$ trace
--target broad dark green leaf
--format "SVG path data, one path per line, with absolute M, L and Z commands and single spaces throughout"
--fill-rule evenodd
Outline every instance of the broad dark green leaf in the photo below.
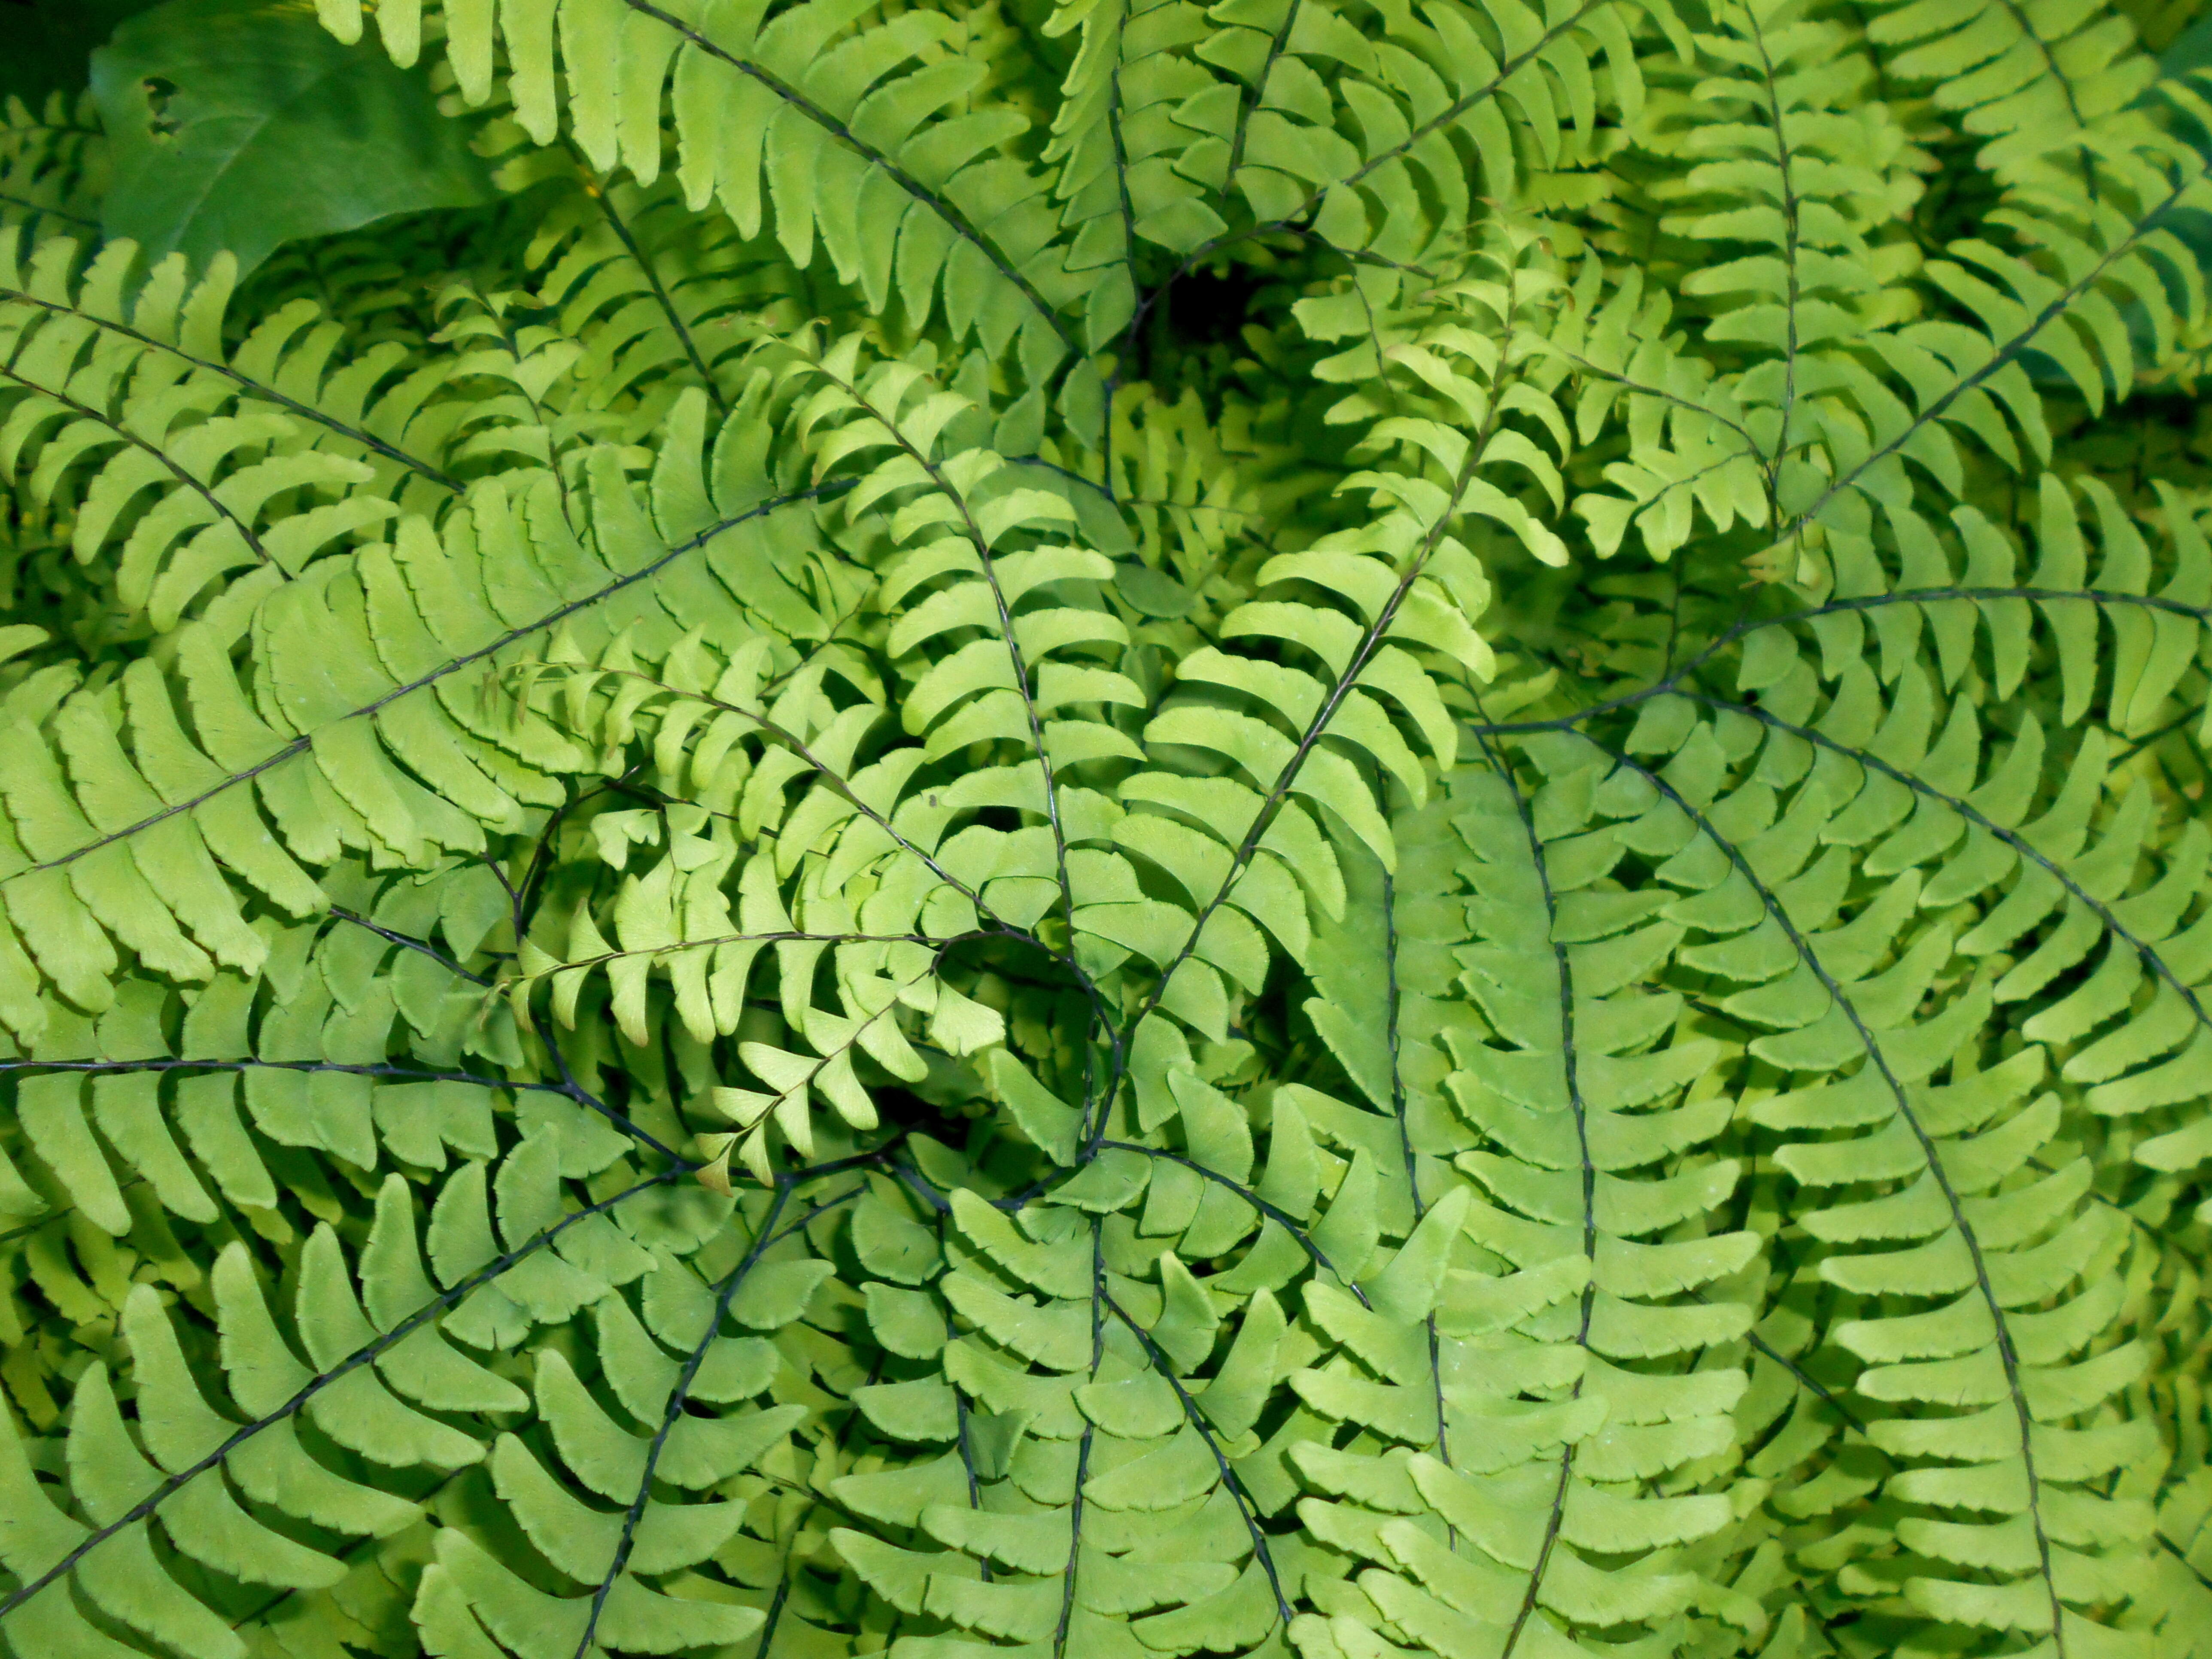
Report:
M 102 210 L 108 234 L 136 240 L 151 258 L 180 250 L 198 265 L 228 250 L 248 272 L 283 243 L 352 229 L 392 216 L 485 202 L 492 195 L 486 168 L 468 149 L 465 129 L 440 116 L 422 70 L 402 70 L 374 49 L 343 46 L 317 25 L 313 6 L 300 0 L 171 0 L 126 21 L 92 58 L 92 85 L 114 154 L 115 178 Z

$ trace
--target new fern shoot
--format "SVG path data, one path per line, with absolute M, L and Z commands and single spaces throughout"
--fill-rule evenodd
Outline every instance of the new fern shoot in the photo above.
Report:
M 2176 0 L 167 0 L 0 121 L 0 1644 L 14 1659 L 2211 1659 L 2212 440 L 2196 389 L 2212 346 L 2212 11 Z

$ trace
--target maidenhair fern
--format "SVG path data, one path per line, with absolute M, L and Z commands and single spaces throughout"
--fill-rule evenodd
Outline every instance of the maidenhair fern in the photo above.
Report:
M 2212 113 L 2198 5 L 1787 0 L 168 0 L 67 88 L 0 118 L 0 1644 L 18 1659 L 584 1659 L 593 1654 L 919 1659 L 2186 1659 L 2212 1652 L 2212 472 L 2200 440 Z M 283 148 L 420 131 L 434 97 L 444 185 L 366 231 L 358 202 L 273 198 Z M 226 28 L 325 90 L 235 128 L 253 79 L 187 31 Z M 190 228 L 136 229 L 195 167 Z

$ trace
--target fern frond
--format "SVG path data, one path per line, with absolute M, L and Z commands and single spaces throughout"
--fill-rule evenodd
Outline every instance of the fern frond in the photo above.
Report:
M 0 246 L 0 294 L 18 364 L 33 341 L 48 374 L 59 376 L 88 358 L 106 377 L 122 378 L 146 363 L 149 380 L 162 388 L 205 379 L 234 398 L 252 399 L 342 440 L 389 470 L 380 481 L 389 491 L 401 487 L 410 475 L 442 491 L 453 487 L 431 455 L 415 454 L 407 445 L 409 423 L 428 387 L 406 395 L 395 389 L 371 406 L 396 360 L 375 354 L 350 374 L 325 375 L 337 329 L 299 310 L 264 324 L 251 341 L 234 352 L 225 350 L 219 331 L 232 281 L 221 262 L 197 283 L 174 258 L 139 279 L 134 247 L 126 242 L 109 244 L 81 264 L 78 243 L 65 236 L 33 240 L 21 230 Z
M 1755 1255 L 1751 1234 L 1686 1231 L 1683 1224 L 1720 1206 L 1740 1177 L 1734 1161 L 1694 1156 L 1726 1121 L 1726 1104 L 1708 1082 L 1722 1048 L 1697 1038 L 1638 1054 L 1678 1016 L 1680 1005 L 1619 988 L 1682 936 L 1649 899 L 1577 890 L 1626 850 L 1591 825 L 1597 769 L 1567 744 L 1548 752 L 1550 780 L 1529 799 L 1500 760 L 1455 782 L 1452 800 L 1474 939 L 1458 953 L 1474 1009 L 1445 1038 L 1455 1065 L 1446 1088 L 1483 1145 L 1455 1159 L 1478 1184 L 1460 1224 L 1481 1249 L 1472 1269 L 1443 1273 L 1431 1323 L 1450 1437 L 1389 1474 L 1399 1495 L 1376 1505 L 1378 1474 L 1338 1476 L 1378 1515 L 1331 1522 L 1324 1535 L 1378 1564 L 1358 1582 L 1380 1618 L 1439 1655 L 1479 1642 L 1505 1654 L 1557 1644 L 1563 1632 L 1630 1627 L 1648 1631 L 1671 1652 L 1695 1638 L 1680 1617 L 1691 1611 L 1759 1629 L 1764 1611 L 1723 1588 L 1711 1547 L 1736 1520 L 1725 1498 L 1690 1493 L 1730 1462 L 1731 1413 L 1745 1379 L 1725 1358 L 1751 1323 L 1752 1310 L 1721 1290 Z M 1448 1526 L 1443 1548 L 1420 1524 L 1389 1515 L 1428 1506 Z M 1548 921 L 1538 933 L 1521 920 L 1530 903 Z M 1572 849 L 1554 878 L 1550 846 Z M 1307 1650 L 1328 1651 L 1328 1639 L 1315 1632 Z M 1664 1176 L 1632 1172 L 1663 1161 Z
M 1818 926 L 1835 908 L 1806 872 L 1798 908 L 1782 879 L 1820 833 L 1827 796 L 1820 780 L 1802 783 L 1769 875 L 1729 842 L 1724 807 L 1771 811 L 1773 793 L 1756 783 L 1701 810 L 1719 780 L 1720 750 L 1699 726 L 1664 775 L 1632 764 L 1687 854 L 1713 848 L 1715 922 L 1728 944 L 1694 953 L 1696 964 L 1749 987 L 1717 1005 L 1756 1032 L 1749 1052 L 1789 1071 L 1846 1074 L 1790 1088 L 1753 1108 L 1758 1121 L 1784 1133 L 1776 1159 L 1802 1188 L 1871 1190 L 1869 1197 L 1803 1212 L 1808 1234 L 1830 1247 L 1810 1268 L 1846 1297 L 1832 1340 L 1867 1366 L 1853 1387 L 1868 1401 L 1909 1410 L 1894 1430 L 1875 1419 L 1869 1437 L 1902 1466 L 1884 1482 L 1898 1553 L 1847 1571 L 1840 1586 L 1911 1617 L 2046 1635 L 2058 1651 L 2099 1639 L 2085 1613 L 2123 1597 L 2145 1529 L 2090 1486 L 2138 1455 L 2127 1437 L 2070 1426 L 2134 1377 L 2128 1344 L 2071 1364 L 2069 1358 L 2109 1328 L 2118 1306 L 2098 1282 L 2126 1226 L 2083 1201 L 2092 1170 L 2080 1155 L 2038 1166 L 2053 1171 L 2014 1191 L 2004 1184 L 2054 1140 L 2061 1116 L 2057 1097 L 2034 1091 L 2047 1062 L 2031 1047 L 1984 1072 L 1955 1055 L 1991 996 L 1984 975 L 1947 972 L 1954 935 L 1938 921 L 1906 933 L 1917 884 L 1907 878 L 1843 926 Z M 1936 1425 L 1928 1414 L 1942 1406 L 1978 1407 L 1979 1437 Z M 1782 986 L 1814 984 L 1826 994 L 1781 1016 Z M 1942 1089 L 1922 1085 L 1947 1062 L 1954 1081 Z M 2003 1522 L 1954 1520 L 1960 1511 L 1996 1511 Z M 2050 1312 L 2014 1311 L 2065 1296 Z M 1994 1583 L 1960 1573 L 1997 1572 Z
M 896 294 L 914 326 L 925 325 L 939 305 L 955 339 L 973 338 L 991 358 L 1002 357 L 1017 341 L 1030 396 L 999 436 L 999 447 L 1023 454 L 1036 449 L 1054 373 L 1073 353 L 1062 312 L 1077 287 L 1054 254 L 1044 182 L 1003 148 L 1028 131 L 1027 117 L 983 94 L 988 74 L 957 47 L 981 33 L 982 16 L 916 11 L 863 24 L 855 8 L 820 3 L 763 20 L 758 11 L 687 3 L 669 9 L 639 0 L 563 0 L 562 4 L 501 14 L 501 84 L 523 128 L 542 145 L 565 131 L 597 171 L 623 166 L 645 186 L 659 176 L 664 101 L 680 144 L 677 175 L 693 212 L 716 203 L 749 240 L 769 225 L 798 268 L 811 264 L 818 241 L 841 283 L 863 292 L 876 310 Z M 444 7 L 447 55 L 465 98 L 481 104 L 495 84 L 494 15 L 488 7 Z M 1079 364 L 1064 396 L 1097 401 L 1096 374 Z
M 2036 165 L 2126 108 L 2159 74 L 2156 60 L 2141 50 L 2129 17 L 2117 13 L 2094 17 L 2032 6 L 1939 7 L 1912 0 L 1883 10 L 1867 23 L 1868 39 L 1891 50 L 1884 71 L 1904 81 L 1930 82 L 1936 106 L 1954 115 L 1965 134 L 1986 140 L 1975 158 L 1979 167 L 2008 182 L 2032 173 Z M 2080 155 L 2053 161 L 2080 167 Z
M 700 386 L 718 414 L 727 416 L 731 394 L 741 389 L 742 353 L 763 335 L 787 331 L 800 320 L 808 298 L 793 280 L 789 266 L 685 214 L 679 192 L 666 182 L 650 191 L 585 179 L 563 207 L 541 222 L 525 258 L 544 274 L 537 299 L 560 317 L 562 332 L 586 343 L 586 354 L 573 371 L 600 402 L 626 390 L 658 409 L 684 384 Z M 644 392 L 644 382 L 667 381 L 659 396 Z
M 694 447 L 684 465 L 662 468 L 660 511 L 677 538 L 664 544 L 607 449 L 583 467 L 595 518 L 589 544 L 568 526 L 556 477 L 532 485 L 527 524 L 517 524 L 496 482 L 472 492 L 471 511 L 447 518 L 443 540 L 419 520 L 402 520 L 398 540 L 278 590 L 254 618 L 248 684 L 206 623 L 180 639 L 174 672 L 139 664 L 124 703 L 85 692 L 17 728 L 27 764 L 14 772 L 6 796 L 15 842 L 4 882 L 10 921 L 40 965 L 81 1006 L 104 1007 L 102 982 L 120 959 L 112 941 L 186 981 L 206 979 L 216 957 L 244 960 L 237 902 L 207 850 L 218 846 L 246 881 L 296 913 L 313 901 L 299 863 L 329 864 L 344 846 L 412 859 L 425 844 L 467 854 L 484 848 L 485 829 L 521 830 L 526 803 L 553 800 L 542 764 L 577 765 L 584 757 L 539 719 L 516 723 L 478 707 L 458 678 L 559 625 L 617 631 L 642 619 L 653 579 L 710 546 L 732 559 L 751 526 L 812 492 L 758 498 L 742 472 L 723 477 L 718 507 Z M 329 675 L 335 641 L 351 639 L 362 652 L 342 684 Z M 531 549 L 529 571 L 506 568 L 497 550 L 517 544 Z M 25 991 L 30 961 L 17 951 L 10 978 Z M 142 860 L 152 860 L 168 896 L 157 898 Z M 741 410 L 724 433 L 752 430 L 751 415 Z M 198 742 L 179 723 L 179 703 L 190 707 Z M 16 1029 L 40 1023 L 26 1002 Z M 704 437 L 696 404 L 690 430 Z
M 294 21 L 422 71 L 499 182 L 500 201 L 288 248 L 246 284 L 96 240 L 101 144 L 65 97 L 1 123 L 0 720 L 0 1644 L 18 1656 L 526 1659 L 714 1652 L 761 1659 L 2153 1659 L 2205 1646 L 2212 818 L 2212 481 L 2187 380 L 2203 340 L 2207 104 L 2157 7 L 1626 3 L 1334 0 L 913 5 L 845 0 L 324 0 Z
M 98 204 L 105 187 L 106 148 L 89 94 L 70 97 L 56 90 L 35 110 L 12 94 L 0 107 L 0 233 L 15 233 L 20 225 L 30 234 L 81 234 L 99 229 Z

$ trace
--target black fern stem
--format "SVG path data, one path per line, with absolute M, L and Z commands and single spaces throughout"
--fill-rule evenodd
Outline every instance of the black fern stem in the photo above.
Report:
M 1121 1321 L 1146 1352 L 1158 1373 L 1172 1389 L 1188 1426 L 1200 1437 L 1217 1467 L 1222 1484 L 1232 1496 L 1254 1553 L 1268 1581 L 1279 1618 L 1286 1625 L 1292 1614 L 1268 1540 L 1258 1523 L 1258 1512 L 1242 1480 L 1223 1451 L 1218 1440 L 1169 1359 L 1149 1332 L 1138 1323 L 1109 1296 L 1102 1298 L 1107 1310 Z
M 1511 794 L 1541 894 L 1541 925 L 1556 975 L 1563 1087 L 1573 1122 L 1578 1168 L 1581 1251 L 1589 1268 L 1580 1297 L 1573 1340 L 1588 1354 L 1597 1289 L 1598 1238 L 1595 1167 L 1590 1153 L 1587 1109 L 1582 1092 L 1576 1036 L 1576 988 L 1567 947 L 1559 941 L 1559 909 L 1544 848 L 1530 805 L 1507 760 L 1485 738 L 1481 745 L 1492 768 Z M 1500 1659 L 1510 1659 L 1532 1617 L 1565 1518 L 1568 1497 L 1578 1443 L 1571 1441 L 1561 1446 L 1555 1484 L 1544 1516 L 1534 1565 L 1528 1570 L 1528 1583 L 1500 1648 Z M 1571 1398 L 1580 1400 L 1587 1372 L 1578 1372 L 1571 1387 Z

